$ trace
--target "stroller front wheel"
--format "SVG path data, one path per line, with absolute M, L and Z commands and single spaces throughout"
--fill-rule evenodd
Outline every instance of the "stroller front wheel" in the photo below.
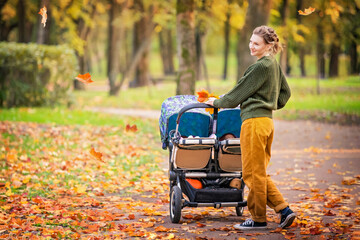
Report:
M 181 197 L 182 193 L 180 188 L 178 186 L 174 186 L 173 188 L 172 186 L 170 197 L 170 218 L 172 223 L 179 223 L 181 216 L 181 208 L 182 210 L 181 201 Z

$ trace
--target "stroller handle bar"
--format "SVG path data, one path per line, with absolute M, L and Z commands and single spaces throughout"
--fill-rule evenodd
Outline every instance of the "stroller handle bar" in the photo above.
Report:
M 178 125 L 180 120 L 180 119 L 182 115 L 182 114 L 191 109 L 198 108 L 212 108 L 217 109 L 217 108 L 211 105 L 203 103 L 192 103 L 194 104 L 190 104 L 184 107 L 179 111 L 178 116 L 176 122 Z

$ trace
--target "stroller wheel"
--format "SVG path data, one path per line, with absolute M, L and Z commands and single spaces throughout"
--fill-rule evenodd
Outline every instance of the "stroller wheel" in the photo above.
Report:
M 170 195 L 170 218 L 172 223 L 179 223 L 181 216 L 181 208 L 182 210 L 181 201 L 181 197 L 182 193 L 180 188 L 177 186 L 173 186 L 175 187 L 172 187 Z
M 244 207 L 235 207 L 237 216 L 242 216 L 244 211 Z

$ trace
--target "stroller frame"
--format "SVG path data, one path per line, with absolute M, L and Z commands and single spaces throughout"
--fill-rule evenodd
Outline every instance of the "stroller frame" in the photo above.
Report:
M 219 157 L 223 144 L 226 144 L 232 140 L 220 141 L 216 139 L 204 138 L 191 138 L 183 139 L 180 134 L 179 130 L 180 120 L 183 114 L 189 110 L 196 108 L 213 108 L 214 112 L 212 120 L 212 133 L 216 134 L 217 128 L 218 109 L 210 105 L 203 103 L 194 103 L 185 106 L 179 112 L 176 121 L 176 129 L 171 131 L 170 130 L 168 147 L 169 151 L 169 169 L 170 191 L 170 202 L 169 207 L 171 223 L 179 223 L 181 218 L 181 210 L 185 207 L 212 207 L 216 208 L 227 207 L 235 207 L 237 216 L 242 216 L 244 208 L 248 203 L 244 200 L 244 184 L 241 171 L 233 171 L 229 170 L 225 171 L 220 166 L 219 161 Z M 205 161 L 196 167 L 192 168 L 187 167 L 177 166 L 176 161 L 176 150 L 183 149 L 184 145 L 189 152 L 193 159 L 196 154 L 201 154 L 204 148 L 208 155 L 210 150 L 210 155 L 207 163 L 205 156 Z M 241 189 L 228 187 L 224 187 L 205 189 L 196 189 L 185 179 L 189 178 L 210 181 L 227 181 L 230 179 L 237 178 L 241 180 Z M 240 149 L 240 142 L 238 138 L 236 146 Z M 186 166 L 193 165 L 195 161 Z

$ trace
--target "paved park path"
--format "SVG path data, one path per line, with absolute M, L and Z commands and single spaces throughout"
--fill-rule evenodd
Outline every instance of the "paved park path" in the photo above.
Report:
M 192 239 L 360 239 L 360 207 L 360 126 L 343 126 L 303 120 L 291 121 L 275 120 L 275 135 L 272 150 L 272 158 L 268 171 L 284 196 L 289 201 L 291 208 L 298 213 L 298 225 L 281 232 L 277 231 L 278 215 L 268 208 L 268 230 L 257 232 L 253 231 L 245 232 L 236 231 L 231 227 L 236 223 L 243 222 L 250 215 L 246 209 L 243 217 L 236 217 L 234 209 L 226 208 L 220 210 L 199 208 L 183 208 L 182 213 L 183 218 L 180 224 L 172 224 L 167 216 L 163 217 L 163 225 L 168 228 L 174 229 L 174 235 L 179 238 Z M 159 119 L 160 111 L 134 110 L 108 108 L 106 109 L 92 109 L 96 111 L 100 111 L 115 114 L 121 114 L 154 119 Z M 163 210 L 167 211 L 168 204 L 164 204 Z M 167 165 L 167 159 L 164 160 Z

